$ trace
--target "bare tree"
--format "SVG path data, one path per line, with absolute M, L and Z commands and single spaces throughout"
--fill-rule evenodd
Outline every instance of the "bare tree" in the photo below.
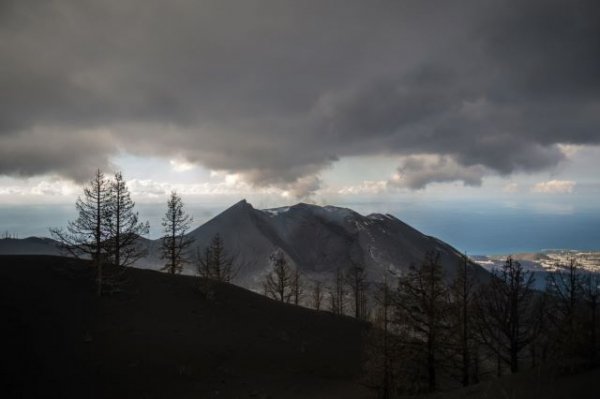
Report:
M 548 334 L 553 338 L 553 348 L 557 350 L 556 358 L 561 361 L 575 361 L 578 365 L 580 361 L 587 362 L 590 367 L 597 364 L 598 315 L 600 296 L 600 275 L 596 273 L 583 271 L 579 266 L 575 258 L 570 258 L 566 265 L 556 263 L 555 272 L 548 275 L 546 289 L 549 299 L 550 306 L 546 313 L 546 319 L 550 321 L 552 328 Z
M 353 301 L 353 305 L 356 318 L 363 320 L 367 318 L 367 294 L 368 284 L 366 279 L 367 277 L 364 267 L 361 265 L 354 264 L 346 271 L 345 280 L 347 285 L 349 286 Z
M 457 333 L 452 337 L 456 345 L 457 351 L 460 359 L 461 381 L 462 385 L 466 386 L 470 384 L 471 371 L 472 365 L 476 362 L 474 350 L 474 330 L 472 324 L 473 310 L 475 295 L 476 281 L 472 266 L 469 263 L 468 257 L 464 254 L 461 259 L 456 276 L 449 288 L 452 323 L 453 330 Z
M 277 251 L 271 255 L 270 260 L 272 267 L 272 271 L 265 277 L 264 286 L 265 295 L 282 302 L 289 303 L 293 294 L 292 287 L 293 273 L 283 252 Z
M 210 245 L 201 250 L 200 248 L 196 248 L 196 265 L 199 277 L 203 279 L 210 280 L 213 274 L 212 267 L 212 254 L 210 249 Z
M 335 314 L 342 315 L 344 314 L 345 300 L 346 295 L 345 286 L 344 275 L 340 268 L 338 267 L 335 272 L 334 277 L 332 284 L 329 289 L 330 305 L 330 310 Z
M 187 248 L 193 243 L 193 240 L 185 235 L 193 220 L 192 217 L 184 212 L 182 198 L 173 190 L 167 203 L 167 211 L 163 218 L 162 223 L 164 234 L 162 238 L 162 258 L 167 261 L 162 270 L 165 270 L 172 274 L 182 271 L 184 263 L 188 263 L 186 255 Z
M 554 344 L 553 346 L 558 349 L 558 357 L 563 358 L 570 357 L 576 354 L 580 348 L 577 347 L 580 340 L 581 330 L 577 325 L 578 321 L 577 315 L 579 306 L 582 298 L 584 280 L 575 258 L 570 258 L 567 265 L 556 263 L 554 271 L 547 276 L 546 283 L 546 292 L 549 297 L 548 301 L 550 305 L 546 313 L 546 318 L 552 326 L 552 332 Z
M 587 349 L 590 366 L 596 366 L 598 361 L 598 315 L 600 304 L 600 274 L 597 272 L 588 272 L 583 279 L 582 287 L 584 304 L 587 309 L 587 313 L 585 329 L 588 333 L 587 344 Z
M 436 389 L 438 381 L 438 372 L 444 344 L 444 334 L 447 330 L 448 293 L 443 278 L 443 271 L 439 259 L 439 253 L 434 254 L 429 252 L 420 266 L 410 268 L 409 272 L 400 278 L 397 299 L 397 311 L 396 316 L 400 324 L 404 325 L 408 332 L 407 336 L 408 342 L 404 344 L 411 346 L 417 357 L 424 364 L 427 377 L 427 386 L 430 392 Z
M 520 263 L 509 256 L 501 269 L 493 271 L 493 276 L 490 281 L 483 289 L 478 299 L 478 315 L 477 320 L 478 336 L 487 347 L 491 351 L 496 355 L 499 360 L 509 365 L 512 373 L 519 372 L 519 358 L 522 350 L 532 343 L 539 333 L 541 325 L 541 317 L 536 305 L 532 287 L 534 282 L 533 275 L 523 269 Z
M 321 281 L 315 280 L 312 286 L 312 293 L 311 297 L 312 301 L 312 307 L 318 311 L 319 310 L 320 310 L 324 295 Z
M 55 228 L 50 230 L 52 237 L 59 242 L 59 247 L 65 252 L 76 257 L 90 257 L 96 269 L 96 287 L 97 295 L 102 295 L 103 281 L 103 266 L 106 255 L 106 243 L 111 234 L 107 222 L 110 212 L 110 183 L 98 168 L 95 175 L 84 189 L 83 196 L 78 198 L 75 205 L 78 213 L 77 219 L 69 222 L 66 229 Z
M 393 378 L 394 374 L 393 369 L 393 358 L 391 324 L 393 317 L 393 308 L 394 300 L 389 273 L 385 272 L 383 283 L 378 284 L 373 297 L 375 306 L 374 313 L 374 325 L 376 328 L 372 330 L 370 342 L 370 373 L 375 372 L 375 381 L 379 390 L 379 397 L 383 399 L 388 399 L 394 396 L 395 389 Z
M 140 247 L 138 241 L 140 237 L 149 233 L 150 226 L 148 222 L 140 222 L 138 213 L 133 211 L 135 204 L 131 199 L 131 196 L 121 172 L 117 172 L 114 177 L 114 180 L 110 183 L 108 209 L 108 237 L 107 241 L 109 254 L 116 266 L 125 267 L 129 266 L 147 254 L 147 249 Z
M 198 249 L 197 256 L 197 263 L 199 275 L 203 278 L 228 283 L 235 277 L 239 269 L 236 255 L 230 255 L 225 246 L 224 241 L 218 232 L 212 239 L 209 245 L 201 253 Z
M 304 285 L 302 277 L 297 267 L 296 267 L 292 275 L 291 286 L 291 296 L 295 305 L 299 305 L 302 296 L 304 291 Z

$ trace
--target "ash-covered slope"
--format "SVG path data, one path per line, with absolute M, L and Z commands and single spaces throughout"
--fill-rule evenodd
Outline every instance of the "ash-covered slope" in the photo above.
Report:
M 349 209 L 331 206 L 320 206 L 301 203 L 289 207 L 261 210 L 255 209 L 243 199 L 188 235 L 195 239 L 195 248 L 205 248 L 216 233 L 220 234 L 230 252 L 236 255 L 243 265 L 237 276 L 236 283 L 252 288 L 258 287 L 269 267 L 269 256 L 275 251 L 280 250 L 309 278 L 327 279 L 338 268 L 345 269 L 354 264 L 364 264 L 371 280 L 380 280 L 385 270 L 391 269 L 400 272 L 408 269 L 410 265 L 421 263 L 428 251 L 439 252 L 443 266 L 450 278 L 460 261 L 460 254 L 451 246 L 435 238 L 423 234 L 391 215 L 374 214 L 363 216 Z M 482 273 L 486 272 L 474 265 Z
M 369 326 L 354 319 L 277 302 L 228 284 L 212 284 L 209 299 L 198 288 L 198 279 L 187 276 L 169 275 L 146 270 L 130 269 L 120 284 L 120 291 L 101 297 L 95 295 L 94 272 L 88 261 L 48 256 L 0 256 L 0 307 L 3 317 L 2 330 L 5 343 L 0 361 L 0 396 L 7 398 L 322 398 L 365 398 L 373 395 L 359 380 L 362 374 L 362 350 Z M 117 272 L 109 266 L 105 271 L 109 274 Z
M 189 234 L 194 240 L 194 247 L 201 249 L 205 248 L 216 234 L 220 235 L 223 239 L 228 252 L 237 258 L 238 263 L 241 267 L 236 276 L 236 282 L 242 285 L 253 286 L 261 280 L 263 271 L 268 264 L 268 260 L 271 254 L 280 247 L 286 254 L 289 250 L 277 234 L 265 213 L 255 209 L 243 199 Z

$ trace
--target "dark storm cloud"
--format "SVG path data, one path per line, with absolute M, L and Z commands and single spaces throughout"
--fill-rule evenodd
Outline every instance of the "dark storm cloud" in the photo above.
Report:
M 407 187 L 413 189 L 423 189 L 427 184 L 435 182 L 443 182 L 462 181 L 465 185 L 476 186 L 480 186 L 486 169 L 479 165 L 465 167 L 458 164 L 451 158 L 443 156 L 408 156 L 398 168 L 398 173 L 395 179 L 391 179 L 387 184 L 394 186 Z
M 410 187 L 421 187 L 432 181 L 462 180 L 467 184 L 479 184 L 484 173 L 509 174 L 516 171 L 538 171 L 555 165 L 564 158 L 558 143 L 598 144 L 600 140 L 600 11 L 596 1 L 488 1 L 440 2 L 404 1 L 370 4 L 365 2 L 197 1 L 58 1 L 2 2 L 0 9 L 0 173 L 26 175 L 57 173 L 78 179 L 87 171 L 106 166 L 111 155 L 122 149 L 139 155 L 180 156 L 211 168 L 238 172 L 257 185 L 278 185 L 300 195 L 318 187 L 317 173 L 340 157 L 352 155 L 389 154 L 395 155 L 436 154 L 438 161 L 416 168 L 403 164 L 398 168 Z

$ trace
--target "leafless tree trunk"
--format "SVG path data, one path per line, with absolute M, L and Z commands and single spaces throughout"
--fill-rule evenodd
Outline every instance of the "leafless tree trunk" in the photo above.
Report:
M 230 255 L 225 246 L 224 241 L 218 233 L 212 239 L 209 245 L 203 251 L 197 250 L 196 257 L 197 270 L 200 277 L 205 279 L 228 283 L 235 278 L 241 267 L 238 260 L 238 256 L 234 255 Z
M 279 301 L 289 303 L 293 294 L 292 289 L 293 272 L 288 264 L 286 257 L 282 252 L 279 251 L 271 255 L 270 259 L 272 266 L 272 271 L 265 277 L 264 288 L 265 294 Z
M 397 303 L 397 316 L 409 331 L 408 336 L 416 350 L 420 352 L 424 360 L 427 377 L 427 384 L 429 391 L 434 391 L 437 387 L 439 360 L 443 349 L 444 341 L 443 333 L 448 329 L 447 317 L 448 305 L 448 293 L 443 278 L 443 273 L 438 254 L 428 253 L 422 264 L 418 267 L 412 267 L 408 273 L 400 279 Z
M 355 318 L 363 320 L 366 319 L 367 314 L 367 288 L 366 273 L 363 266 L 358 265 L 354 265 L 347 270 L 345 278 L 346 282 L 350 289 L 350 292 L 352 296 L 355 314 Z
M 583 280 L 583 297 L 584 303 L 587 309 L 587 322 L 588 338 L 587 349 L 590 366 L 596 366 L 598 361 L 598 314 L 600 302 L 600 274 L 596 272 L 588 272 Z
M 484 288 L 478 299 L 478 336 L 487 347 L 503 362 L 509 365 L 512 373 L 519 372 L 519 356 L 522 350 L 532 343 L 540 332 L 541 318 L 537 311 L 535 306 L 532 287 L 534 282 L 533 276 L 524 270 L 519 262 L 509 257 L 500 271 L 494 271 L 494 276 Z
M 545 315 L 552 327 L 552 338 L 555 343 L 553 345 L 558 351 L 558 357 L 564 359 L 576 355 L 582 348 L 578 348 L 581 336 L 582 329 L 577 326 L 577 316 L 578 310 L 583 294 L 583 286 L 584 280 L 575 258 L 571 258 L 567 265 L 557 263 L 555 266 L 555 271 L 549 274 L 546 281 L 546 293 L 548 297 L 549 308 Z
M 76 203 L 78 215 L 77 219 L 68 223 L 66 230 L 60 229 L 50 229 L 51 234 L 59 243 L 60 249 L 75 257 L 90 256 L 96 269 L 96 291 L 98 296 L 102 296 L 103 280 L 103 265 L 106 254 L 106 241 L 109 237 L 107 222 L 109 217 L 110 183 L 105 177 L 103 173 L 98 169 L 94 177 L 84 189 L 83 197 L 79 197 Z
M 468 386 L 470 383 L 472 360 L 473 355 L 471 349 L 473 345 L 473 329 L 471 323 L 472 316 L 475 285 L 475 278 L 472 267 L 469 263 L 468 256 L 463 255 L 455 278 L 450 287 L 451 313 L 453 319 L 452 323 L 457 334 L 452 339 L 456 341 L 460 358 L 461 382 L 463 386 Z
M 364 382 L 366 385 L 377 389 L 379 398 L 387 399 L 395 397 L 396 390 L 394 378 L 394 358 L 392 325 L 393 315 L 393 293 L 390 283 L 390 277 L 389 272 L 385 272 L 383 283 L 374 283 L 373 295 L 372 300 L 373 305 L 372 320 L 372 325 L 367 338 L 365 347 Z
M 184 264 L 189 262 L 186 256 L 186 249 L 193 243 L 192 239 L 185 235 L 193 220 L 192 217 L 184 212 L 182 199 L 176 192 L 172 192 L 167 204 L 167 211 L 162 222 L 165 234 L 162 238 L 162 257 L 168 261 L 162 269 L 172 274 L 182 271 Z
M 298 268 L 295 268 L 292 276 L 291 287 L 292 292 L 291 293 L 293 300 L 295 305 L 299 305 L 304 290 L 302 278 Z
M 140 237 L 149 233 L 150 226 L 148 222 L 143 223 L 139 221 L 139 214 L 133 211 L 135 204 L 132 200 L 124 179 L 121 173 L 117 172 L 114 177 L 114 181 L 110 182 L 109 197 L 109 214 L 108 221 L 109 237 L 106 241 L 109 246 L 109 255 L 111 255 L 115 265 L 119 267 L 125 267 L 130 266 L 136 261 L 146 255 L 147 251 L 137 245 Z
M 383 378 L 382 397 L 386 399 L 390 398 L 392 393 L 392 367 L 389 338 L 390 332 L 389 333 L 390 314 L 392 306 L 392 297 L 387 275 L 381 288 L 378 302 L 382 313 L 383 341 Z
M 344 276 L 340 268 L 337 268 L 335 273 L 333 282 L 329 292 L 330 300 L 330 309 L 334 314 L 343 315 L 344 313 L 345 298 L 346 294 L 345 289 Z
M 314 281 L 313 286 L 311 300 L 312 298 L 312 305 L 315 310 L 320 310 L 322 301 L 323 299 L 323 294 L 322 283 L 319 281 Z

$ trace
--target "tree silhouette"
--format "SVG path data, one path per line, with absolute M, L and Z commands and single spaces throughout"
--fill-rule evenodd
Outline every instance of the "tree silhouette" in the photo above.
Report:
M 184 212 L 182 198 L 173 190 L 167 203 L 167 210 L 163 218 L 162 223 L 164 234 L 162 238 L 162 256 L 167 262 L 162 269 L 172 274 L 182 271 L 184 264 L 189 262 L 186 256 L 186 249 L 193 243 L 193 240 L 185 235 L 193 220 L 192 217 Z
M 585 331 L 587 331 L 587 349 L 590 366 L 596 366 L 598 362 L 598 334 L 599 330 L 598 323 L 599 318 L 598 313 L 600 309 L 600 273 L 596 272 L 588 272 L 584 277 L 582 287 L 583 295 L 582 295 L 584 304 L 587 310 L 587 314 L 585 320 Z
M 580 322 L 578 315 L 583 293 L 584 277 L 579 268 L 575 258 L 570 258 L 568 264 L 556 263 L 554 272 L 548 274 L 546 281 L 546 290 L 549 305 L 545 315 L 551 327 L 553 346 L 557 353 L 557 357 L 564 360 L 571 357 L 581 350 L 580 345 L 582 332 Z
M 224 241 L 218 232 L 212 239 L 209 245 L 201 253 L 198 249 L 197 256 L 197 266 L 200 277 L 211 280 L 229 283 L 235 276 L 239 270 L 239 265 L 237 265 L 237 256 L 229 254 L 224 245 Z
M 354 310 L 356 318 L 363 320 L 367 318 L 367 292 L 368 286 L 366 273 L 364 267 L 360 265 L 354 264 L 346 271 L 345 280 L 350 289 L 350 293 L 352 297 Z
M 340 268 L 338 267 L 335 272 L 334 277 L 332 284 L 329 289 L 330 307 L 330 311 L 334 313 L 340 315 L 344 314 L 346 292 L 345 287 L 344 275 Z
M 69 221 L 66 229 L 54 228 L 50 230 L 52 237 L 59 242 L 59 249 L 75 257 L 90 257 L 96 269 L 96 287 L 97 295 L 102 295 L 103 281 L 103 265 L 106 257 L 107 241 L 110 236 L 110 229 L 107 224 L 110 214 L 110 183 L 99 169 L 83 191 L 83 196 L 78 197 L 75 206 L 79 216 L 73 221 Z
M 316 310 L 320 310 L 324 295 L 323 290 L 322 283 L 317 280 L 313 282 L 312 287 L 311 299 L 312 303 L 312 307 Z
M 367 384 L 377 388 L 378 392 L 378 397 L 384 399 L 395 397 L 396 390 L 394 378 L 394 359 L 393 340 L 395 337 L 392 330 L 392 326 L 394 305 L 394 295 L 390 280 L 391 276 L 389 270 L 384 273 L 384 281 L 375 285 L 373 297 L 373 314 L 372 322 L 374 327 L 370 329 L 366 345 L 366 362 L 367 366 L 365 376 Z
M 477 319 L 478 336 L 487 347 L 503 362 L 510 366 L 511 372 L 515 373 L 519 371 L 519 358 L 522 350 L 532 343 L 539 333 L 541 325 L 541 318 L 535 303 L 533 289 L 534 278 L 532 274 L 524 270 L 521 264 L 509 256 L 501 269 L 493 271 L 493 276 L 490 281 L 482 290 L 477 302 L 478 306 Z
M 277 251 L 270 256 L 270 260 L 272 267 L 272 271 L 267 274 L 264 284 L 264 289 L 265 295 L 282 302 L 290 303 L 289 302 L 293 294 L 292 285 L 293 273 L 284 254 L 280 251 Z
M 301 273 L 299 272 L 298 268 L 295 268 L 292 275 L 291 284 L 291 297 L 295 305 L 299 305 L 304 292 L 304 284 Z
M 449 287 L 450 301 L 450 313 L 452 329 L 454 333 L 452 338 L 459 360 L 461 375 L 461 382 L 463 386 L 469 385 L 471 381 L 471 370 L 473 365 L 477 363 L 476 353 L 475 349 L 476 343 L 474 338 L 473 317 L 476 284 L 476 280 L 472 267 L 469 263 L 468 257 L 464 254 L 461 258 L 456 275 Z M 477 372 L 474 377 L 477 379 Z
M 396 299 L 397 309 L 396 317 L 399 324 L 404 326 L 407 330 L 405 346 L 411 348 L 416 357 L 416 361 L 423 364 L 427 378 L 427 386 L 430 392 L 436 389 L 438 381 L 438 371 L 445 341 L 445 334 L 448 328 L 447 316 L 448 312 L 448 295 L 447 288 L 443 279 L 443 272 L 439 258 L 439 253 L 428 252 L 420 266 L 412 266 L 407 273 L 399 279 L 398 294 Z
M 116 266 L 125 267 L 130 266 L 139 259 L 146 255 L 147 251 L 138 245 L 138 241 L 140 237 L 149 233 L 150 226 L 148 222 L 140 222 L 138 213 L 133 211 L 135 204 L 131 199 L 130 193 L 120 171 L 114 175 L 114 179 L 110 184 L 108 207 L 108 233 L 109 237 L 107 241 L 109 254 Z

